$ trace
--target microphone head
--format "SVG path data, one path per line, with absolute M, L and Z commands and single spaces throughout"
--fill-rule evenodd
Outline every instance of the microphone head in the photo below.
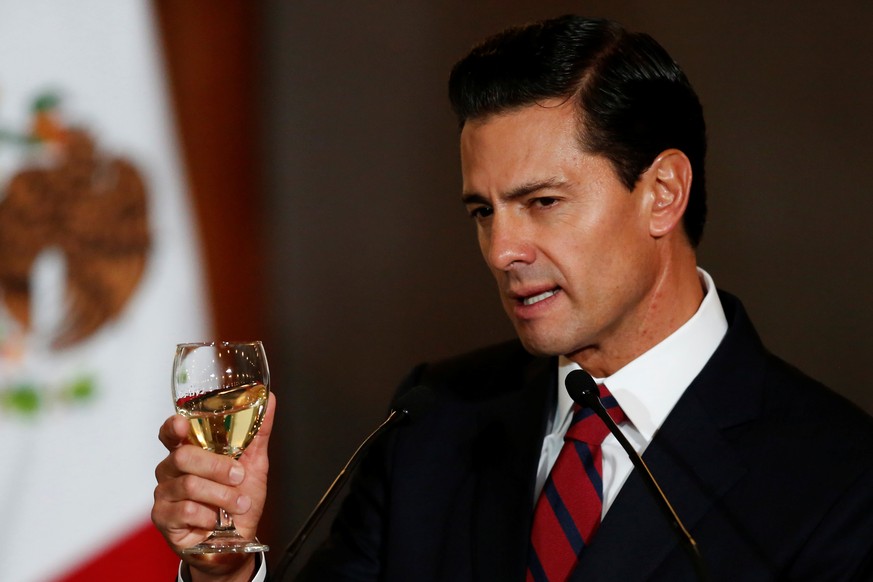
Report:
M 423 385 L 418 385 L 401 395 L 396 401 L 392 409 L 403 413 L 405 417 L 409 417 L 412 419 L 418 419 L 432 407 L 436 400 L 436 395 L 433 390 Z
M 594 403 L 599 403 L 599 389 L 594 379 L 586 372 L 580 369 L 570 371 L 565 381 L 567 391 L 572 399 L 581 406 L 586 406 L 593 407 Z

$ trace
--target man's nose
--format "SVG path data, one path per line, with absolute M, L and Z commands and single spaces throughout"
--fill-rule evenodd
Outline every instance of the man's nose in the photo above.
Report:
M 526 264 L 532 263 L 535 257 L 535 248 L 527 230 L 521 222 L 505 215 L 499 217 L 495 214 L 483 249 L 487 261 L 492 269 L 504 271 L 510 270 Z

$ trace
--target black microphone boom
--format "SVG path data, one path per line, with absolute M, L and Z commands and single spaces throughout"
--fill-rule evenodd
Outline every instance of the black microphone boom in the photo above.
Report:
M 686 528 L 673 508 L 644 461 L 632 446 L 608 413 L 600 400 L 598 386 L 591 376 L 582 370 L 572 370 L 566 378 L 566 387 L 570 396 L 577 404 L 591 408 L 601 419 L 623 447 L 634 466 L 638 469 L 647 487 L 667 519 L 671 524 L 682 545 L 689 554 L 698 578 L 704 582 L 709 580 L 705 564 L 696 542 Z
M 424 386 L 415 386 L 398 398 L 386 419 L 363 441 L 355 451 L 316 505 L 304 524 L 286 548 L 281 559 L 274 572 L 273 580 L 281 581 L 294 558 L 298 553 L 325 512 L 332 503 L 360 461 L 362 454 L 378 436 L 407 418 L 414 419 L 419 417 L 426 409 L 430 407 L 435 399 L 435 395 L 432 390 Z

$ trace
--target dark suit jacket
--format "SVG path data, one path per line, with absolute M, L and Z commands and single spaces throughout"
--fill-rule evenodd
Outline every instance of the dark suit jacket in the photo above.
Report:
M 766 351 L 737 299 L 721 294 L 730 328 L 720 347 L 677 404 L 644 454 L 645 460 L 699 546 L 714 580 L 751 582 L 761 580 L 873 580 L 873 420 L 851 404 Z M 419 420 L 400 427 L 370 451 L 333 526 L 330 541 L 314 555 L 301 577 L 305 580 L 467 581 L 471 580 L 524 581 L 536 470 L 548 411 L 554 402 L 555 360 L 533 358 L 516 341 L 416 370 L 401 390 L 423 382 L 438 392 L 438 405 Z M 695 580 L 693 568 L 635 470 L 626 482 L 571 579 L 579 581 Z

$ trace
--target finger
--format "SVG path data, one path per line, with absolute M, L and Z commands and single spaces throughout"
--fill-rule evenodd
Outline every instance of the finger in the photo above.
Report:
M 229 486 L 239 485 L 245 478 L 246 470 L 242 463 L 228 456 L 216 454 L 205 450 L 195 445 L 186 444 L 177 448 L 172 452 L 159 464 L 156 470 L 156 476 L 159 482 L 163 480 L 189 474 Z
M 177 414 L 170 417 L 160 426 L 158 438 L 168 451 L 172 451 L 180 445 L 188 442 L 189 422 L 183 417 Z
M 192 545 L 204 537 L 216 524 L 216 511 L 214 507 L 188 500 L 180 501 L 172 501 L 161 499 L 156 489 L 155 500 L 151 516 L 153 522 L 160 531 L 173 543 L 183 546 Z M 180 538 L 190 534 L 197 538 L 191 543 L 184 542 Z
M 250 497 L 234 487 L 227 486 L 198 476 L 189 474 L 163 482 L 155 488 L 155 505 L 176 504 L 175 511 L 183 514 L 176 517 L 181 523 L 202 525 L 202 522 L 188 521 L 201 510 L 196 508 L 197 505 L 212 508 L 211 513 L 214 519 L 216 508 L 220 507 L 235 515 L 245 514 L 252 506 Z
M 173 451 L 157 465 L 155 471 L 155 476 L 158 483 L 177 478 L 188 473 L 190 468 L 201 465 L 201 463 L 192 463 L 190 459 L 194 456 L 200 455 L 194 445 L 187 445 L 185 450 L 180 455 Z M 195 448 L 190 450 L 186 449 L 190 446 Z M 208 451 L 202 451 L 208 454 Z

